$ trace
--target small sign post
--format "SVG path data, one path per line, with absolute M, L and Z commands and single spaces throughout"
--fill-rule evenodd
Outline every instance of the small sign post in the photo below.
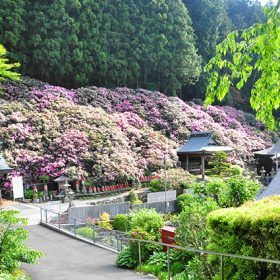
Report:
M 18 198 L 24 198 L 23 185 L 23 180 L 22 176 L 17 176 L 12 178 L 13 195 L 14 200 Z

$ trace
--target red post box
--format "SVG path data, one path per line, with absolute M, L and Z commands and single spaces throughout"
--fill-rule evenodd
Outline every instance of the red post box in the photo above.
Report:
M 161 229 L 162 239 L 162 243 L 171 244 L 169 245 L 174 245 L 176 244 L 175 239 L 175 232 L 176 228 L 174 227 L 169 226 L 165 226 Z M 166 252 L 168 247 L 164 246 L 163 249 L 164 252 Z

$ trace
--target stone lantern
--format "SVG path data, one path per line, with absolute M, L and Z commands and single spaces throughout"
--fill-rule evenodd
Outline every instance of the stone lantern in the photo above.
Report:
M 69 178 L 63 175 L 59 177 L 54 180 L 54 182 L 57 182 L 58 184 L 58 188 L 60 194 L 62 192 L 60 191 L 65 191 L 70 185 L 68 184 Z

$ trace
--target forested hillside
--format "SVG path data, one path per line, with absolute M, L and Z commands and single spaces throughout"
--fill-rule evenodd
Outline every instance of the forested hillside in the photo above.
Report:
M 82 173 L 87 172 L 96 182 L 139 177 L 161 169 L 163 165 L 163 154 L 167 153 L 168 160 L 167 165 L 171 168 L 176 160 L 175 148 L 184 142 L 191 131 L 211 131 L 219 143 L 235 147 L 235 155 L 234 162 L 240 163 L 251 155 L 253 151 L 262 149 L 269 145 L 274 136 L 272 132 L 266 131 L 261 131 L 261 126 L 252 115 L 247 114 L 230 107 L 220 107 L 210 106 L 206 108 L 197 104 L 184 102 L 177 97 L 167 97 L 159 92 L 153 92 L 141 89 L 136 90 L 125 88 L 118 88 L 114 90 L 103 88 L 92 87 L 69 90 L 61 87 L 53 86 L 34 80 L 24 79 L 20 82 L 5 83 L 3 87 L 3 93 L 0 97 L 0 132 L 1 138 L 4 142 L 4 156 L 11 165 L 17 167 L 20 172 L 24 174 L 26 179 L 36 180 L 43 175 L 48 175 L 56 177 L 63 173 Z
M 201 70 L 206 63 L 214 54 L 216 45 L 226 34 L 232 30 L 248 26 L 262 19 L 262 9 L 258 1 L 242 0 L 159 0 L 155 1 L 147 0 L 98 1 L 78 0 L 44 0 L 40 1 L 28 0 L 1 0 L 0 5 L 0 42 L 9 50 L 11 59 L 21 63 L 22 67 L 21 72 L 35 78 L 54 84 L 72 88 L 88 85 L 102 86 L 112 88 L 120 86 L 135 88 L 139 87 L 154 90 L 159 90 L 169 95 L 178 95 L 184 99 L 203 98 L 205 93 L 205 74 L 201 74 Z

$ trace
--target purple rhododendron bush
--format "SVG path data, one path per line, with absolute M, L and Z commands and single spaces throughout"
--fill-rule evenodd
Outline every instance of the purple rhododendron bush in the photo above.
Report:
M 46 84 L 35 80 L 25 78 L 19 82 L 12 82 L 4 84 L 0 99 L 0 136 L 4 143 L 4 156 L 8 163 L 16 167 L 25 177 L 33 181 L 44 175 L 55 177 L 68 172 L 93 175 L 96 181 L 104 181 L 121 180 L 134 177 L 140 177 L 144 175 L 161 169 L 163 164 L 163 152 L 167 151 L 167 163 L 170 167 L 176 159 L 176 148 L 185 141 L 191 131 L 211 131 L 220 144 L 232 146 L 236 149 L 236 159 L 240 161 L 255 150 L 263 149 L 270 144 L 274 136 L 271 132 L 259 130 L 260 125 L 252 116 L 230 107 L 209 106 L 208 108 L 192 103 L 188 104 L 175 97 L 167 97 L 163 94 L 141 89 L 136 90 L 124 88 L 118 88 L 114 90 L 92 87 L 71 90 Z

